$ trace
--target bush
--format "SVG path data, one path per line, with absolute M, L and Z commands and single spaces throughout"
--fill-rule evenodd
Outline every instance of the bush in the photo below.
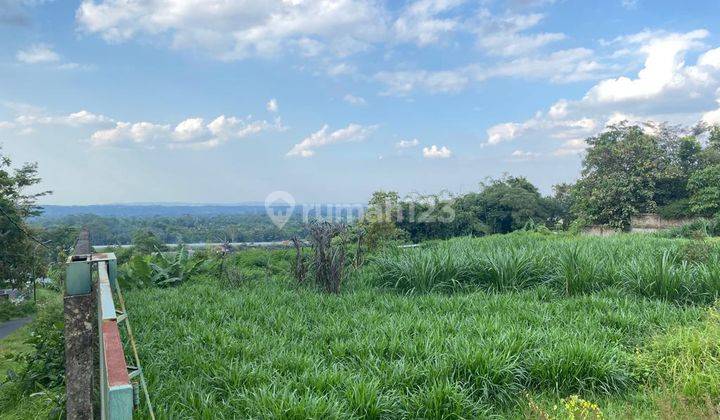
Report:
M 720 394 L 720 354 L 717 347 L 720 342 L 720 313 L 717 307 L 708 309 L 706 319 L 697 325 L 677 327 L 653 338 L 636 356 L 643 378 L 649 385 L 663 387 L 684 397 L 697 404 L 704 404 L 706 400 L 716 401 Z
M 662 218 L 667 219 L 682 219 L 686 217 L 691 213 L 690 208 L 690 204 L 689 199 L 680 199 L 667 204 L 662 206 L 657 206 L 657 212 Z
M 0 303 L 0 323 L 11 319 L 25 317 L 30 315 L 35 312 L 35 304 L 30 301 L 26 301 L 19 303 L 14 303 L 7 301 L 2 300 Z
M 32 324 L 28 343 L 33 348 L 30 352 L 14 356 L 20 364 L 20 369 L 16 372 L 8 372 L 8 378 L 4 383 L 0 383 L 0 412 L 15 410 L 22 412 L 21 418 L 31 415 L 36 416 L 42 411 L 48 413 L 50 418 L 60 418 L 64 410 L 64 372 L 65 352 L 63 315 L 62 302 L 50 302 L 41 308 L 36 319 Z M 32 402 L 27 401 L 32 398 L 36 399 Z M 30 409 L 32 413 L 24 413 Z

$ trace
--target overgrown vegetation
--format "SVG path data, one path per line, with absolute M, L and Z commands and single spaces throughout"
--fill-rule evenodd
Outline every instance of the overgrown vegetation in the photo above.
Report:
M 546 285 L 567 296 L 613 288 L 641 296 L 680 303 L 711 303 L 720 296 L 720 249 L 719 245 L 692 241 L 659 239 L 645 236 L 626 236 L 600 240 L 596 238 L 522 233 L 491 237 L 483 239 L 461 238 L 410 249 L 389 249 L 377 255 L 371 268 L 373 275 L 367 277 L 374 285 L 410 292 L 474 290 L 498 291 L 519 290 L 533 286 Z
M 409 294 L 375 288 L 382 270 L 381 259 L 371 259 L 365 268 L 351 274 L 339 295 L 319 293 L 313 287 L 299 287 L 291 275 L 295 252 L 252 250 L 239 252 L 227 261 L 244 270 L 261 270 L 266 276 L 227 289 L 212 277 L 198 277 L 175 288 L 135 291 L 127 294 L 146 371 L 157 410 L 171 417 L 185 417 L 408 418 L 471 418 L 495 415 L 514 417 L 528 415 L 529 399 L 548 413 L 565 397 L 570 411 L 595 410 L 587 400 L 597 404 L 607 416 L 657 416 L 661 407 L 652 403 L 634 405 L 637 393 L 653 385 L 636 350 L 672 328 L 695 328 L 706 322 L 706 309 L 627 293 L 612 285 L 567 292 L 553 281 L 538 281 L 538 260 L 520 252 L 494 264 L 500 275 L 485 292 Z M 567 266 L 580 265 L 593 254 L 577 257 L 578 245 L 568 239 L 525 234 L 431 244 L 427 249 L 403 249 L 404 255 L 427 255 L 439 260 L 462 258 L 460 253 L 438 254 L 435 250 L 457 248 L 461 243 L 504 252 L 500 242 L 526 241 L 527 250 L 546 243 L 545 251 L 562 244 Z M 672 240 L 659 239 L 636 251 L 662 256 L 665 250 L 681 259 L 682 248 Z M 598 249 L 607 242 L 617 255 L 626 250 L 613 239 L 589 239 Z M 420 274 L 410 273 L 406 281 L 423 281 Z M 565 266 L 572 276 L 584 278 Z M 539 266 L 552 267 L 549 259 Z M 525 286 L 516 288 L 519 278 Z
M 0 301 L 0 323 L 14 318 L 19 318 L 29 316 L 35 312 L 35 307 L 34 302 L 28 301 L 17 303 L 13 303 L 9 301 Z
M 49 292 L 43 294 L 36 319 L 15 338 L 14 350 L 7 352 L 0 352 L 0 356 L 7 359 L 9 368 L 0 374 L 0 419 L 52 418 L 62 418 L 64 406 L 64 346 L 62 304 L 58 294 Z M 1 340 L 1 344 L 5 345 L 5 340 Z

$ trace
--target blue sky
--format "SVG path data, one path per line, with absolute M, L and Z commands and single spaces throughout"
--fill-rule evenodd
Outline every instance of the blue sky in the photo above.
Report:
M 70 204 L 133 202 L 195 202 L 232 203 L 263 200 L 274 190 L 289 191 L 299 202 L 363 202 L 378 188 L 402 192 L 477 191 L 479 181 L 506 173 L 526 176 L 548 194 L 552 185 L 577 178 L 586 139 L 615 121 L 656 121 L 690 125 L 702 121 L 720 124 L 720 1 L 529 1 L 413 0 L 409 1 L 211 0 L 90 0 L 86 1 L 0 0 L 0 143 L 15 162 L 38 161 L 45 187 L 55 192 L 45 203 Z

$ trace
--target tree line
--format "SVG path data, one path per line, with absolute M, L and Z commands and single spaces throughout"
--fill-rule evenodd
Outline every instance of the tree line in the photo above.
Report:
M 384 237 L 417 241 L 467 235 L 477 236 L 509 232 L 529 226 L 549 229 L 578 230 L 589 225 L 601 225 L 622 230 L 629 229 L 632 217 L 642 213 L 654 212 L 667 219 L 678 219 L 694 217 L 715 217 L 720 210 L 720 127 L 699 125 L 690 129 L 660 124 L 631 125 L 625 122 L 609 127 L 600 134 L 586 139 L 587 147 L 579 180 L 574 183 L 564 183 L 553 186 L 553 195 L 543 196 L 537 187 L 525 178 L 508 175 L 481 183 L 478 191 L 460 195 L 445 193 L 433 195 L 414 195 L 402 198 L 395 191 L 376 191 L 370 200 L 368 214 L 364 222 L 370 243 Z
M 587 147 L 578 182 L 555 185 L 552 195 L 544 196 L 527 178 L 508 175 L 482 182 L 477 191 L 461 195 L 446 193 L 402 197 L 394 191 L 378 191 L 371 197 L 365 216 L 355 225 L 369 245 L 392 239 L 418 241 L 469 235 L 477 236 L 509 232 L 530 226 L 547 229 L 579 229 L 588 225 L 601 225 L 628 230 L 632 216 L 653 211 L 666 218 L 715 217 L 720 210 L 720 127 L 699 125 L 689 129 L 661 124 L 634 125 L 622 122 L 586 139 Z M 301 212 L 296 211 L 282 230 L 263 214 L 228 214 L 210 216 L 106 217 L 94 215 L 75 215 L 56 218 L 43 218 L 36 200 L 50 192 L 29 193 L 40 181 L 36 165 L 32 163 L 14 167 L 9 157 L 0 154 L 0 280 L 17 284 L 43 274 L 48 262 L 61 261 L 73 245 L 79 229 L 84 226 L 90 229 L 92 244 L 223 242 L 240 242 L 285 240 L 295 236 L 304 237 L 308 234 Z

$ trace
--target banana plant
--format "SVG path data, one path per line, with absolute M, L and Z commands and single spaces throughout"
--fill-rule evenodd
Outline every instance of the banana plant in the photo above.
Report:
M 181 245 L 175 253 L 158 253 L 152 256 L 135 256 L 123 267 L 125 284 L 138 286 L 142 287 L 152 285 L 164 287 L 180 284 L 199 272 L 205 269 L 210 262 L 206 260 L 198 258 L 191 258 L 186 247 Z

